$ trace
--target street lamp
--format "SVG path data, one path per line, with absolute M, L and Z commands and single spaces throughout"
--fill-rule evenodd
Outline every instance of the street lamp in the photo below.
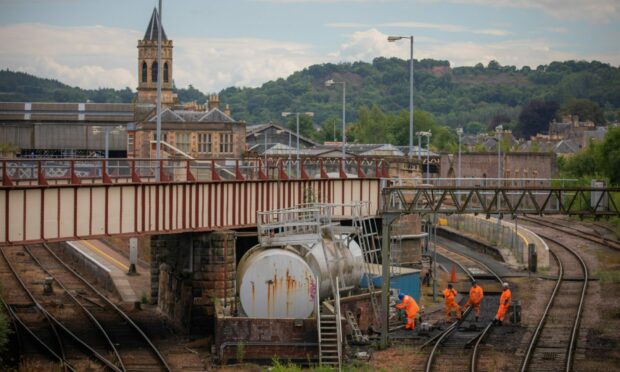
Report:
M 427 159 L 426 182 L 428 182 L 430 177 L 429 178 L 430 172 L 429 168 L 430 166 L 430 137 L 432 137 L 432 133 L 429 129 L 429 131 L 424 131 L 416 132 L 416 135 L 420 137 L 418 138 L 425 137 L 427 138 Z
M 341 81 L 339 82 L 332 79 L 325 81 L 325 86 L 330 87 L 336 84 L 342 84 L 343 88 L 343 92 L 342 115 L 342 157 L 344 161 L 345 159 L 346 133 L 345 134 L 346 128 L 346 81 Z
M 499 184 L 501 176 L 501 136 L 503 132 L 503 125 L 499 125 L 495 128 L 496 132 L 497 138 L 498 160 L 497 183 L 499 187 Z
M 282 112 L 282 117 L 287 117 L 294 114 L 296 117 L 296 134 L 297 138 L 296 143 L 297 141 L 296 148 L 296 155 L 298 164 L 297 165 L 297 173 L 299 177 L 300 169 L 300 128 L 299 115 L 305 115 L 309 117 L 313 117 L 315 113 L 311 112 Z
M 503 125 L 499 125 L 494 129 L 496 130 L 497 140 L 498 157 L 497 186 L 498 190 L 497 195 L 497 210 L 498 214 L 497 216 L 498 222 L 497 226 L 498 234 L 498 243 L 501 236 L 501 223 L 500 216 L 501 216 L 500 212 L 501 204 L 499 188 L 500 187 L 501 169 L 501 148 L 500 144 L 501 140 L 501 136 L 503 132 Z
M 156 181 L 160 181 L 159 177 L 160 177 L 161 170 L 159 169 L 161 156 L 161 101 L 163 70 L 161 61 L 162 47 L 162 24 L 161 20 L 162 10 L 162 0 L 159 0 L 159 6 L 157 14 L 157 24 L 158 30 L 157 35 L 157 79 L 156 90 L 157 94 L 156 99 L 156 147 L 157 171 L 155 174 Z
M 410 39 L 410 111 L 409 134 L 409 158 L 412 159 L 413 145 L 413 118 L 414 108 L 413 99 L 414 79 L 413 58 L 413 54 L 414 36 L 413 35 L 409 36 L 388 36 L 388 42 L 394 42 L 403 39 Z
M 457 184 L 460 188 L 462 175 L 461 172 L 461 144 L 462 140 L 463 128 L 460 127 L 456 129 L 456 132 L 458 136 L 459 145 L 458 146 L 458 159 Z

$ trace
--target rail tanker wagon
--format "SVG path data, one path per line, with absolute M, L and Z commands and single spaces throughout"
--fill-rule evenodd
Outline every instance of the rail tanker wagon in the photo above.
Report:
M 242 311 L 247 317 L 262 318 L 309 318 L 316 310 L 317 292 L 320 300 L 330 297 L 332 293 L 330 278 L 330 270 L 333 277 L 342 276 L 346 287 L 358 288 L 363 272 L 363 257 L 361 249 L 355 241 L 346 239 L 347 244 L 335 244 L 332 240 L 325 240 L 312 244 L 290 245 L 275 247 L 254 246 L 242 257 L 237 270 L 237 287 Z M 325 254 L 330 262 L 328 269 Z

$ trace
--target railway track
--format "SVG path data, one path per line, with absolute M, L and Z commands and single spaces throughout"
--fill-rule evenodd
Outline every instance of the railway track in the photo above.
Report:
M 605 238 L 597 234 L 581 230 L 577 230 L 574 226 L 569 226 L 559 223 L 557 220 L 537 218 L 529 216 L 524 216 L 519 219 L 543 226 L 551 228 L 576 237 L 608 247 L 615 250 L 620 250 L 620 242 L 610 239 Z
M 481 305 L 482 309 L 480 321 L 485 322 L 481 331 L 476 327 L 472 328 L 460 329 L 464 321 L 470 316 L 471 308 L 467 309 L 460 322 L 455 322 L 439 334 L 427 341 L 421 348 L 432 347 L 426 360 L 425 371 L 429 372 L 433 370 L 458 370 L 469 364 L 470 371 L 476 371 L 482 342 L 487 336 L 492 326 L 494 312 L 487 309 L 496 309 L 498 297 L 487 291 Z M 439 254 L 447 259 L 455 263 L 470 280 L 475 280 L 484 288 L 489 289 L 493 284 L 502 282 L 501 277 L 486 265 L 470 257 L 454 252 L 447 251 Z M 465 352 L 466 347 L 472 351 Z
M 542 371 L 557 371 L 559 362 L 565 371 L 571 371 L 579 332 L 579 328 L 588 282 L 588 268 L 584 261 L 577 252 L 558 241 L 541 233 L 537 234 L 561 249 L 549 250 L 558 266 L 558 279 L 541 318 L 529 342 L 519 371 L 524 372 L 529 370 Z M 575 277 L 583 279 L 575 281 Z M 571 277 L 570 281 L 564 279 Z
M 22 249 L 21 254 L 16 255 L 29 262 L 23 262 L 22 270 L 35 268 L 44 275 L 51 278 L 59 288 L 53 296 L 54 300 L 47 299 L 46 303 L 64 304 L 61 309 L 41 309 L 48 314 L 55 313 L 59 316 L 58 323 L 68 329 L 83 348 L 91 351 L 91 355 L 107 369 L 118 371 L 137 370 L 170 370 L 166 360 L 151 341 L 131 318 L 58 257 L 47 245 L 36 245 L 27 247 L 10 247 L 5 249 Z M 70 297 L 70 304 L 65 305 L 62 300 Z M 19 279 L 19 270 L 13 270 L 13 274 Z

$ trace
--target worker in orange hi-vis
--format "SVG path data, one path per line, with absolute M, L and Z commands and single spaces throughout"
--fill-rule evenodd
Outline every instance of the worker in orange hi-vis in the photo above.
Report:
M 453 288 L 452 284 L 448 284 L 448 287 L 443 291 L 443 295 L 445 299 L 445 306 L 446 322 L 452 322 L 451 314 L 453 310 L 456 314 L 456 319 L 460 321 L 461 315 L 461 309 L 456 301 L 457 291 Z
M 469 292 L 469 298 L 467 302 L 463 308 L 463 312 L 467 307 L 473 306 L 475 315 L 475 321 L 477 322 L 479 318 L 480 314 L 480 305 L 483 298 L 484 294 L 482 287 L 478 285 L 476 281 L 472 280 L 472 285 Z
M 493 323 L 501 325 L 504 319 L 508 309 L 512 301 L 512 297 L 511 292 L 509 288 L 509 283 L 503 283 L 503 288 L 500 300 L 499 307 Z
M 402 303 L 396 304 L 396 308 L 405 310 L 407 317 L 407 323 L 405 328 L 408 329 L 414 330 L 415 322 L 414 318 L 419 311 L 419 307 L 414 298 L 408 295 L 404 295 L 403 293 L 399 293 L 398 297 L 401 302 Z

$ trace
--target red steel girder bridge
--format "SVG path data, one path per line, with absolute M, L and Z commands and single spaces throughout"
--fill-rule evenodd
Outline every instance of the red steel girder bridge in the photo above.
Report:
M 370 201 L 373 206 L 371 212 L 376 215 L 379 202 L 381 179 L 387 177 L 387 165 L 383 160 L 363 159 L 335 159 L 303 158 L 299 160 L 271 159 L 220 159 L 206 160 L 96 159 L 0 160 L 2 180 L 0 188 L 0 245 L 58 241 L 97 238 L 108 236 L 129 236 L 256 227 L 257 212 L 293 207 L 306 203 L 350 204 L 360 201 Z M 335 218 L 349 218 L 347 209 L 335 209 Z

